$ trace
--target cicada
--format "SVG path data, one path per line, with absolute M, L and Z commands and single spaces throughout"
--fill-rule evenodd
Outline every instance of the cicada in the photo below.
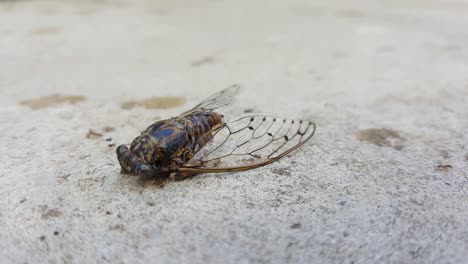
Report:
M 170 178 L 178 180 L 190 177 L 200 173 L 214 173 L 244 171 L 268 165 L 286 156 L 305 144 L 315 134 L 316 126 L 313 122 L 261 114 L 245 114 L 228 121 L 224 121 L 224 117 L 218 110 L 234 103 L 240 90 L 239 85 L 233 85 L 212 95 L 193 108 L 175 117 L 169 119 L 158 121 L 150 126 L 134 139 L 130 146 L 121 145 L 115 150 L 123 173 L 158 178 Z

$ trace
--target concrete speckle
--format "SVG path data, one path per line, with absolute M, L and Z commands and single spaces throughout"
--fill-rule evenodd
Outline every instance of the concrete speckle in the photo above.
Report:
M 60 217 L 63 214 L 57 209 L 48 209 L 42 214 L 41 218 L 45 220 L 52 218 Z
M 288 168 L 273 168 L 271 171 L 276 174 L 278 174 L 284 176 L 291 176 L 291 173 Z
M 192 67 L 198 67 L 209 64 L 212 64 L 217 61 L 216 60 L 215 58 L 210 56 L 206 56 L 206 57 L 201 58 L 194 61 L 191 64 Z
M 377 1 L 267 1 L 134 1 L 0 1 L 0 89 L 0 258 L 2 263 L 326 263 L 465 263 L 468 258 L 468 136 L 468 50 L 466 1 Z M 222 111 L 228 119 L 244 112 L 264 112 L 313 121 L 317 124 L 317 132 L 310 142 L 292 155 L 266 167 L 240 173 L 202 174 L 188 180 L 159 182 L 120 174 L 114 146 L 128 143 L 152 122 L 180 114 L 206 97 L 233 83 L 241 83 L 244 88 L 236 105 Z M 121 109 L 122 102 L 157 97 L 164 103 L 169 96 L 182 96 L 185 102 L 167 107 Z M 103 135 L 92 140 L 85 137 L 90 128 Z M 74 103 L 67 97 L 75 95 L 87 98 Z

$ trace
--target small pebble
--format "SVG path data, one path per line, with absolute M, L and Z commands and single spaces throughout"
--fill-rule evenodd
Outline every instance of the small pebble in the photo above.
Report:
M 443 165 L 438 165 L 437 168 L 439 170 L 445 171 L 449 171 L 453 169 L 453 167 L 449 164 L 445 164 Z
M 91 129 L 90 128 L 87 134 L 86 133 L 86 138 L 91 139 L 93 139 L 98 138 L 102 136 L 102 134 L 95 131 Z
M 291 224 L 290 228 L 295 229 L 297 229 L 302 228 L 302 224 L 300 223 L 296 223 L 292 225 Z

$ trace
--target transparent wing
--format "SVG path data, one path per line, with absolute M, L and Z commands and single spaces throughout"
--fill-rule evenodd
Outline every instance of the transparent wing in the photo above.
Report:
M 216 93 L 212 95 L 191 109 L 181 114 L 180 116 L 186 116 L 194 114 L 200 112 L 212 111 L 217 109 L 223 107 L 233 104 L 235 102 L 240 91 L 240 85 L 235 84 Z
M 289 154 L 303 145 L 315 134 L 316 126 L 313 122 L 294 119 L 276 117 L 267 115 L 254 114 L 240 117 L 226 123 L 223 128 L 219 130 L 211 142 L 201 149 L 190 163 L 179 168 L 180 172 L 198 173 L 240 171 L 256 168 L 272 163 Z

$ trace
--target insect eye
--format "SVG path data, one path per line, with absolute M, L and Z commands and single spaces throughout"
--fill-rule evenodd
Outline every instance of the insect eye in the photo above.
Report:
M 126 146 L 122 145 L 120 145 L 116 150 L 117 155 L 120 156 L 127 152 L 128 150 L 128 148 Z

